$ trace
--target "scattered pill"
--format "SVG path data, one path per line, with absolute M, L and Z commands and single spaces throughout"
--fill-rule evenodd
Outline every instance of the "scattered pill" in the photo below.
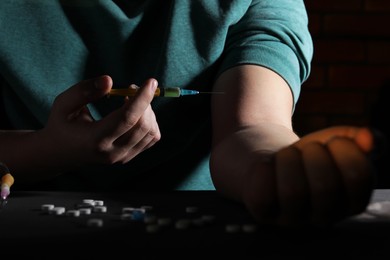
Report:
M 194 213 L 198 212 L 198 207 L 191 206 L 187 206 L 185 209 L 186 213 Z
M 79 211 L 81 215 L 90 215 L 92 213 L 92 209 L 90 208 L 80 208 Z
M 107 211 L 107 207 L 105 206 L 96 206 L 93 208 L 93 212 L 102 213 L 106 213 Z
M 145 215 L 144 219 L 144 223 L 149 224 L 156 223 L 157 221 L 157 217 L 153 215 Z
M 120 219 L 125 221 L 129 221 L 132 220 L 132 214 L 130 213 L 124 213 L 120 215 Z
M 216 218 L 216 216 L 212 215 L 202 215 L 201 217 L 202 221 L 203 219 L 205 223 L 210 224 L 215 222 Z
M 242 225 L 242 231 L 245 233 L 255 233 L 257 230 L 257 225 L 255 224 L 246 224 Z
M 145 229 L 147 233 L 155 233 L 159 231 L 160 231 L 161 227 L 160 225 L 156 224 L 150 224 L 146 225 Z
M 165 226 L 170 225 L 172 223 L 172 219 L 170 218 L 164 217 L 166 218 L 158 218 L 157 221 L 158 225 Z
M 66 209 L 64 208 L 66 207 L 54 207 L 48 211 L 51 213 L 49 214 L 60 215 L 64 214 Z
M 373 215 L 383 217 L 390 217 L 390 201 L 382 201 L 380 202 L 374 202 L 369 204 L 366 209 L 366 212 Z
M 180 230 L 187 229 L 189 228 L 191 224 L 191 220 L 187 219 L 180 219 L 175 222 L 175 228 Z
M 227 224 L 225 227 L 225 231 L 228 233 L 235 233 L 240 232 L 241 228 L 240 225 L 234 224 Z
M 103 221 L 102 219 L 94 218 L 90 218 L 92 219 L 88 219 L 87 222 L 87 226 L 90 227 L 102 227 L 103 225 Z
M 56 206 L 53 204 L 42 204 L 41 206 L 41 210 L 47 212 L 48 212 Z
M 104 201 L 102 200 L 94 200 L 94 204 L 93 202 L 94 206 L 103 206 L 104 205 Z
M 80 215 L 80 211 L 78 210 L 67 210 L 65 214 L 68 216 L 79 217 Z

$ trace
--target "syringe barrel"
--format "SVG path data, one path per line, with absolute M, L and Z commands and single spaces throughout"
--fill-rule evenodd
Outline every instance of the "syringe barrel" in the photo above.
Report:
M 14 181 L 14 180 L 13 176 L 9 173 L 8 173 L 3 176 L 2 177 L 0 183 L 1 183 L 1 187 L 3 187 L 3 185 L 8 185 L 6 186 L 11 187 L 13 185 Z
M 154 96 L 157 97 L 180 97 L 180 88 L 177 88 L 172 87 L 168 88 L 157 88 L 155 91 Z M 140 89 L 136 88 L 124 88 L 122 89 L 116 88 L 111 90 L 109 94 L 109 95 L 118 96 L 135 96 L 137 92 Z
M 160 92 L 160 97 L 179 97 L 181 96 L 181 92 L 180 88 L 176 87 L 168 87 L 166 88 L 159 88 Z

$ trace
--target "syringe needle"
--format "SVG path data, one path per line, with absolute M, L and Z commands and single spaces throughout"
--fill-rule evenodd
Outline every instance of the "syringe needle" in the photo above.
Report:
M 183 89 L 181 89 L 181 96 L 185 95 L 189 95 L 206 94 L 224 94 L 224 92 L 216 92 L 212 91 L 208 92 L 193 90 Z
M 209 92 L 205 92 L 201 91 L 203 92 L 199 92 L 199 94 L 225 94 L 225 92 L 219 92 L 213 91 Z

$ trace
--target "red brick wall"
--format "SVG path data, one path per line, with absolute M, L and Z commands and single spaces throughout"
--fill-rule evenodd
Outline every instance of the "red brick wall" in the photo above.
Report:
M 294 116 L 294 126 L 298 134 L 302 135 L 328 126 L 341 124 L 360 125 L 369 125 L 372 115 L 372 108 L 376 104 L 380 89 L 390 87 L 390 0 L 305 0 L 309 16 L 309 28 L 312 34 L 314 42 L 314 56 L 312 66 L 312 72 L 309 78 L 302 86 L 302 92 Z

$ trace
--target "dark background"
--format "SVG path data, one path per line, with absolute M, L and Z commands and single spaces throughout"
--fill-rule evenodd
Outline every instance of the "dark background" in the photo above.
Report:
M 389 92 L 390 80 L 390 0 L 304 0 L 309 16 L 309 26 L 314 42 L 314 54 L 312 72 L 309 78 L 303 85 L 302 92 L 294 117 L 294 126 L 297 132 L 301 136 L 308 133 L 328 126 L 344 124 L 363 126 L 367 125 L 374 126 L 388 133 L 389 128 L 384 125 L 389 123 L 390 116 L 389 109 L 390 96 Z

